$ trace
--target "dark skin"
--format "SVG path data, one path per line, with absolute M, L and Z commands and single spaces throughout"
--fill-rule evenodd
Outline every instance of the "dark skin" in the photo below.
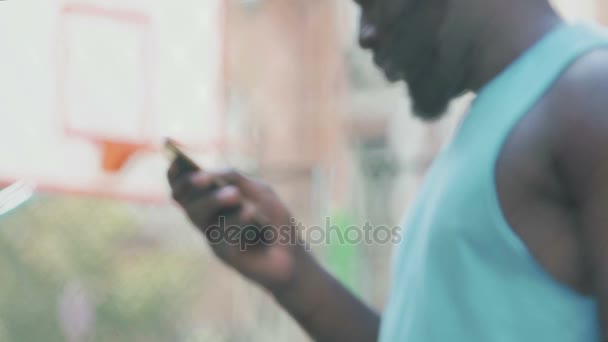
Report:
M 608 102 L 603 95 L 608 89 L 608 67 L 604 64 L 608 57 L 608 49 L 593 52 L 581 58 L 561 77 L 550 91 L 530 112 L 516 128 L 506 144 L 497 166 L 497 180 L 499 195 L 505 215 L 512 228 L 528 247 L 537 261 L 554 280 L 581 294 L 595 296 L 599 305 L 599 319 L 604 337 L 608 338 L 608 178 L 608 152 L 605 147 L 608 142 L 608 117 L 606 113 Z
M 497 191 L 506 220 L 549 276 L 571 290 L 597 298 L 599 310 L 598 320 L 605 338 L 608 339 L 608 176 L 608 97 L 608 51 L 598 50 L 581 58 L 565 72 L 551 89 L 514 129 L 501 154 L 496 169 Z M 363 9 L 361 44 L 374 52 L 376 61 L 390 80 L 407 82 L 417 116 L 425 120 L 438 120 L 451 99 L 466 90 L 476 91 L 493 78 L 518 56 L 559 23 L 560 19 L 543 0 L 360 0 Z M 376 341 L 380 324 L 379 316 L 339 284 L 298 244 L 278 244 L 240 251 L 237 246 L 212 244 L 213 249 L 220 259 L 270 292 L 314 339 L 320 341 Z M 247 225 L 258 213 L 267 219 L 265 223 L 283 230 L 292 230 L 289 211 L 268 186 L 234 171 L 183 173 L 174 165 L 168 173 L 175 199 L 204 234 L 224 214 L 232 224 Z M 213 178 L 220 178 L 230 185 L 219 190 L 211 186 Z

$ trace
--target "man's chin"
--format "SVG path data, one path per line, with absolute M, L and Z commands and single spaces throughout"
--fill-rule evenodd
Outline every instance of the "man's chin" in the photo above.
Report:
M 433 86 L 429 83 L 421 83 L 411 84 L 406 81 L 409 97 L 411 98 L 413 115 L 418 118 L 424 121 L 431 122 L 437 121 L 443 117 L 447 112 L 452 99 L 448 94 L 448 92 L 442 91 L 442 87 Z
M 432 122 L 437 121 L 444 117 L 447 112 L 450 103 L 450 99 L 428 98 L 421 98 L 414 96 L 410 93 L 412 104 L 411 108 L 414 116 L 424 121 L 428 122 Z
M 385 71 L 384 74 L 386 80 L 390 83 L 397 83 L 403 81 L 404 81 L 404 79 L 402 75 L 395 73 L 390 73 Z

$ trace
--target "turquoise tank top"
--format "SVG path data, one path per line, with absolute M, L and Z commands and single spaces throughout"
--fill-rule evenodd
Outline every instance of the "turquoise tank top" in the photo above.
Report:
M 559 26 L 529 49 L 480 91 L 453 138 L 441 151 L 430 168 L 404 224 L 403 239 L 394 256 L 392 287 L 382 318 L 380 341 L 437 342 L 600 342 L 600 331 L 596 301 L 591 297 L 585 297 L 555 281 L 543 270 L 505 220 L 498 201 L 494 175 L 495 165 L 504 143 L 514 127 L 565 70 L 581 55 L 597 48 L 608 47 L 608 34 L 595 24 L 578 23 Z

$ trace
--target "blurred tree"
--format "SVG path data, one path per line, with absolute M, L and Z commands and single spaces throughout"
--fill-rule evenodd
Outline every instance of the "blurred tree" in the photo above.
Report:
M 59 197 L 38 197 L 28 205 L 0 220 L 0 341 L 15 341 L 176 341 L 183 340 L 182 331 L 192 331 L 196 328 L 176 325 L 185 312 L 192 309 L 188 304 L 197 293 L 192 284 L 202 284 L 204 268 L 193 269 L 192 265 L 199 265 L 195 255 L 168 248 L 163 249 L 160 241 L 142 234 L 132 219 L 132 214 L 124 204 L 108 201 Z

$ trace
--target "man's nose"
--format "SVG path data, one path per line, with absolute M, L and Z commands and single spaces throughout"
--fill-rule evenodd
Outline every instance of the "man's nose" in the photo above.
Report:
M 376 27 L 373 24 L 365 23 L 361 25 L 359 33 L 359 43 L 362 48 L 368 49 L 372 49 L 376 43 L 377 39 L 377 35 L 378 35 Z

